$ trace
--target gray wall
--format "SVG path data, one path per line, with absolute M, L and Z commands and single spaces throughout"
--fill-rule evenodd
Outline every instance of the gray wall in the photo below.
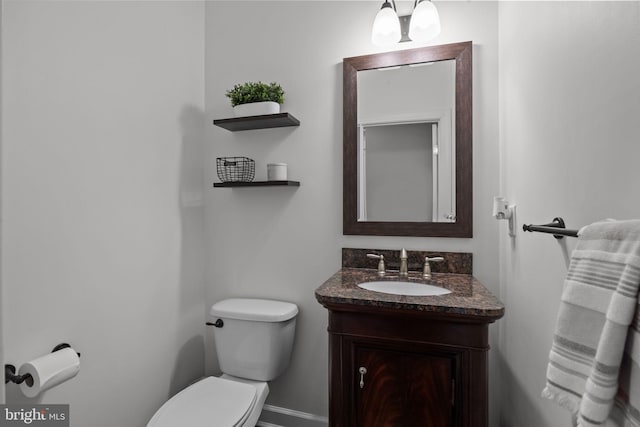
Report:
M 206 180 L 210 183 L 217 181 L 214 165 L 216 156 L 245 155 L 257 161 L 256 179 L 265 179 L 268 162 L 287 162 L 291 179 L 302 181 L 300 188 L 214 189 L 206 193 L 207 261 L 207 304 L 228 296 L 252 296 L 284 299 L 299 304 L 300 313 L 292 365 L 283 376 L 272 383 L 268 403 L 320 415 L 327 414 L 327 313 L 313 297 L 314 289 L 340 268 L 340 247 L 371 247 L 474 252 L 474 275 L 498 294 L 498 224 L 491 216 L 492 198 L 498 190 L 498 4 L 481 2 L 444 2 L 438 5 L 443 31 L 433 44 L 474 40 L 474 239 L 463 239 L 342 236 L 342 58 L 378 52 L 370 43 L 370 28 L 379 6 L 373 2 L 349 1 L 259 2 L 215 1 L 206 4 L 206 119 L 231 117 L 232 111 L 224 92 L 236 83 L 249 80 L 278 81 L 286 91 L 284 109 L 300 119 L 301 127 L 233 133 L 207 125 Z M 497 369 L 492 369 L 492 404 L 497 415 Z M 208 372 L 217 372 L 215 360 L 208 364 Z M 210 355 L 214 344 L 208 335 L 208 348 Z M 495 335 L 499 324 L 491 328 Z
M 3 109 L 2 102 L 2 72 L 3 68 L 2 64 L 3 60 L 2 54 L 3 36 L 3 2 L 0 0 L 0 176 L 2 176 L 2 113 Z M 3 325 L 5 325 L 3 310 L 0 310 L 0 365 L 4 365 L 4 342 Z M 0 229 L 0 308 L 2 307 L 2 251 L 2 233 Z M 5 391 L 4 387 L 0 387 L 0 404 L 5 404 Z M 2 224 L 2 193 L 0 190 L 0 224 Z
M 14 384 L 6 386 L 8 402 L 70 403 L 72 427 L 142 426 L 168 397 L 204 372 L 203 205 L 202 160 L 204 92 L 204 5 L 200 2 L 4 1 L 2 37 L 2 199 L 2 322 L 6 361 L 17 365 L 50 352 L 54 345 L 67 340 L 82 354 L 79 376 L 28 401 Z
M 638 218 L 640 205 L 635 187 L 640 180 L 639 158 L 640 110 L 640 2 L 500 2 L 500 101 L 502 194 L 516 205 L 519 223 L 545 223 L 557 216 L 563 216 L 569 228 L 577 228 L 604 218 Z M 575 246 L 575 238 L 559 241 L 548 235 L 518 233 L 516 240 L 509 240 L 504 223 L 500 230 L 501 297 L 507 308 L 506 317 L 501 321 L 500 354 L 502 360 L 503 392 L 501 406 L 501 425 L 524 427 L 571 427 L 569 413 L 540 397 L 566 269 L 566 256 Z

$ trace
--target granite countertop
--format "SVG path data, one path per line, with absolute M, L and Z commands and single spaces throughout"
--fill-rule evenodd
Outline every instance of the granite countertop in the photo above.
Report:
M 501 318 L 504 314 L 504 306 L 495 296 L 470 274 L 434 273 L 431 280 L 425 281 L 418 272 L 410 272 L 409 280 L 413 282 L 426 283 L 442 287 L 452 291 L 452 293 L 438 296 L 411 296 L 387 294 L 358 288 L 357 284 L 362 282 L 384 280 L 405 280 L 392 273 L 383 278 L 377 277 L 377 270 L 360 268 L 342 268 L 315 290 L 316 300 L 326 307 L 337 308 L 339 305 L 373 307 L 419 313 L 471 317 L 490 322 Z

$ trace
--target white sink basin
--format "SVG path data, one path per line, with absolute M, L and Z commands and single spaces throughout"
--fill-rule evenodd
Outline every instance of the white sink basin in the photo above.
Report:
M 426 284 L 401 281 L 371 281 L 358 284 L 357 286 L 361 288 L 377 292 L 396 295 L 417 296 L 435 296 L 449 294 L 451 291 L 440 287 Z

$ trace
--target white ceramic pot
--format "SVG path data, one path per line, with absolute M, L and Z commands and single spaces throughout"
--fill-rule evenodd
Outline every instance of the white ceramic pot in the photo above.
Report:
M 287 163 L 269 163 L 267 166 L 267 171 L 268 181 L 287 181 Z
M 242 117 L 251 116 L 272 114 L 276 114 L 280 112 L 280 104 L 276 102 L 270 101 L 266 101 L 260 102 L 249 103 L 237 105 L 233 107 L 235 117 Z

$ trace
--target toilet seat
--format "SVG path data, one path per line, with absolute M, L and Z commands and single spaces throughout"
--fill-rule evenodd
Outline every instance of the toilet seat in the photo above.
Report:
M 168 401 L 160 408 L 149 422 L 146 427 L 174 427 L 178 426 L 203 427 L 219 426 L 224 427 L 241 427 L 251 415 L 257 400 L 257 388 L 250 384 L 214 377 L 208 377 L 182 390 Z

